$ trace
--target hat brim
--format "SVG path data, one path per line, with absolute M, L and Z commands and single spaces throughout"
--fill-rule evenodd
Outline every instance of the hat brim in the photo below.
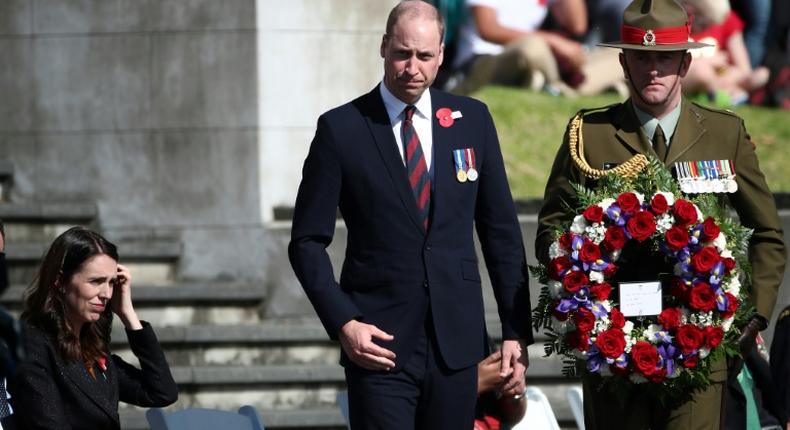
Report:
M 676 44 L 658 45 L 647 46 L 640 44 L 631 44 L 616 42 L 609 42 L 607 43 L 600 43 L 596 46 L 631 50 L 648 51 L 660 51 L 664 52 L 669 51 L 683 51 L 691 49 L 696 49 L 714 46 L 706 43 L 696 42 L 687 42 L 683 44 Z

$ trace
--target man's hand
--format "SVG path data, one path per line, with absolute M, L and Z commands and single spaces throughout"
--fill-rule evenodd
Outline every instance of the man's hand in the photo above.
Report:
M 504 395 L 508 396 L 523 395 L 526 389 L 525 380 L 525 372 L 529 365 L 529 360 L 526 346 L 524 346 L 520 340 L 504 340 L 502 346 L 502 359 L 500 369 L 500 377 L 509 378 L 501 390 Z
M 501 352 L 497 351 L 487 357 L 478 364 L 478 387 L 477 392 L 480 394 L 496 389 L 504 383 L 505 379 L 500 375 L 501 361 Z
M 355 320 L 351 320 L 342 327 L 339 334 L 340 343 L 343 349 L 351 361 L 363 368 L 376 371 L 390 371 L 395 365 L 394 360 L 396 357 L 393 351 L 381 347 L 373 342 L 373 338 L 385 341 L 392 341 L 394 337 L 372 325 L 363 323 Z
M 743 357 L 746 357 L 754 348 L 756 344 L 756 338 L 763 326 L 763 324 L 758 317 L 753 317 L 742 329 L 742 333 L 738 340 L 739 349 Z

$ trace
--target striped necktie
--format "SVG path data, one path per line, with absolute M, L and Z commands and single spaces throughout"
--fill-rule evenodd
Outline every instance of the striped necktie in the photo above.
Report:
M 428 172 L 426 161 L 424 156 L 419 138 L 413 125 L 412 119 L 416 109 L 414 105 L 409 105 L 404 110 L 404 118 L 401 128 L 402 140 L 404 147 L 404 152 L 406 163 L 407 173 L 412 191 L 417 204 L 419 220 L 427 232 L 428 226 L 430 204 L 431 182 Z

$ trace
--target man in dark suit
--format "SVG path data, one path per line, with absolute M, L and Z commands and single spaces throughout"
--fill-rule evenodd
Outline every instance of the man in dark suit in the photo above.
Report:
M 510 378 L 504 390 L 512 395 L 524 393 L 524 373 L 528 364 L 526 346 L 532 342 L 526 265 L 520 230 L 506 177 L 494 124 L 483 103 L 428 88 L 435 77 L 443 55 L 441 15 L 428 3 L 411 0 L 399 4 L 391 11 L 379 51 L 384 60 L 384 79 L 373 91 L 322 115 L 305 164 L 296 202 L 289 253 L 293 268 L 331 338 L 340 340 L 349 391 L 351 425 L 355 428 L 406 429 L 410 428 L 459 429 L 472 427 L 476 394 L 476 364 L 487 355 L 483 300 L 473 233 L 476 226 L 498 304 L 503 340 L 501 371 Z M 348 229 L 348 242 L 339 284 L 335 279 L 326 248 L 332 242 L 338 206 Z
M 746 131 L 742 120 L 731 112 L 716 110 L 687 102 L 682 97 L 680 80 L 688 70 L 691 60 L 688 50 L 706 45 L 688 41 L 688 18 L 683 8 L 673 0 L 634 0 L 624 12 L 622 42 L 601 45 L 622 49 L 620 62 L 631 89 L 631 96 L 626 102 L 583 113 L 571 123 L 584 122 L 574 138 L 583 139 L 585 149 L 579 155 L 586 165 L 573 161 L 569 150 L 570 128 L 557 155 L 546 187 L 543 206 L 540 212 L 536 250 L 539 259 L 546 264 L 555 226 L 569 219 L 566 203 L 574 200 L 573 182 L 595 187 L 594 178 L 606 169 L 629 162 L 636 154 L 649 154 L 663 161 L 668 167 L 680 161 L 730 160 L 735 168 L 737 190 L 721 195 L 721 201 L 728 200 L 745 226 L 754 230 L 749 247 L 749 257 L 753 270 L 751 300 L 756 312 L 745 327 L 739 343 L 742 351 L 749 352 L 753 346 L 757 332 L 767 327 L 783 275 L 786 255 L 782 230 L 772 195 L 759 168 L 755 147 Z M 710 375 L 713 383 L 707 390 L 693 394 L 693 400 L 671 409 L 664 408 L 645 392 L 637 391 L 622 403 L 598 392 L 600 380 L 589 374 L 584 375 L 585 421 L 587 429 L 647 429 L 719 429 L 724 383 L 728 375 L 725 362 L 716 362 Z M 635 259 L 630 265 L 622 265 L 617 272 L 620 280 L 658 280 L 658 274 L 673 270 L 651 260 Z

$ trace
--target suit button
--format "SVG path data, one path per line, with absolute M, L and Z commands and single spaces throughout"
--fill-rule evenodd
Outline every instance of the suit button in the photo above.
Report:
M 430 287 L 429 286 L 428 282 L 426 279 L 423 283 L 423 287 L 426 288 Z
M 432 248 L 431 245 L 426 245 L 425 248 L 426 251 L 431 251 Z

